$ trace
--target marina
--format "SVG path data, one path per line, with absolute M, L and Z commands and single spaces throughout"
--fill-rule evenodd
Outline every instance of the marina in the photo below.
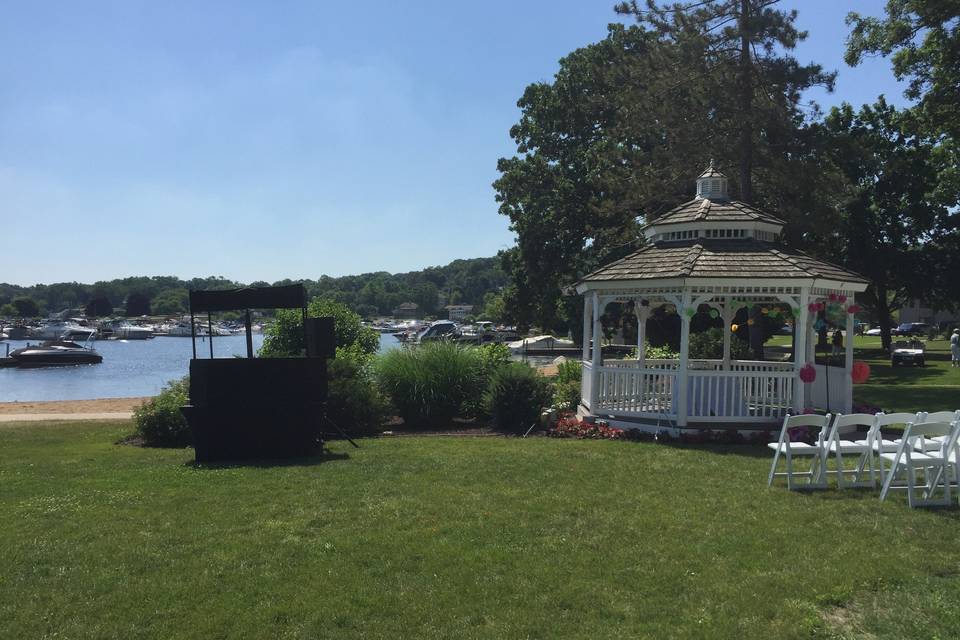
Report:
M 187 375 L 191 352 L 191 341 L 163 338 L 150 340 L 105 340 L 96 342 L 96 351 L 104 358 L 101 364 L 43 368 L 0 368 L 0 402 L 70 400 L 151 396 L 156 395 L 166 383 Z M 218 357 L 242 356 L 246 351 L 245 336 L 232 335 L 213 338 L 214 354 Z M 380 351 L 399 347 L 399 342 L 391 335 L 383 334 L 380 340 Z M 28 341 L 12 340 L 3 343 L 12 351 L 26 347 Z M 254 350 L 261 348 L 265 336 L 256 333 L 253 337 Z M 203 338 L 203 353 L 207 352 L 207 338 Z M 0 350 L 0 356 L 8 348 L 4 345 Z

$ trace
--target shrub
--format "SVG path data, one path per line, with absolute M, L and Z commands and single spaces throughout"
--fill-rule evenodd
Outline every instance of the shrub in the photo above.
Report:
M 573 382 L 580 383 L 582 375 L 582 366 L 580 362 L 576 360 L 565 360 L 558 363 L 556 381 L 559 383 L 564 383 Z
M 370 435 L 377 432 L 387 416 L 387 406 L 370 377 L 364 369 L 364 360 L 341 356 L 339 350 L 337 358 L 329 362 L 328 377 L 329 390 L 328 397 L 328 416 L 337 425 L 351 435 Z
M 479 359 L 475 351 L 449 342 L 432 342 L 413 349 L 396 349 L 380 356 L 375 366 L 381 390 L 389 397 L 397 411 L 408 426 L 423 427 L 447 426 L 451 419 L 464 413 L 478 376 Z
M 345 305 L 332 300 L 321 298 L 314 298 L 308 305 L 308 317 L 334 317 L 337 348 L 354 347 L 367 354 L 375 354 L 379 346 L 379 335 L 376 330 L 363 325 L 360 316 L 352 311 Z M 259 357 L 293 357 L 302 355 L 305 348 L 303 340 L 303 326 L 301 310 L 278 310 L 275 321 L 267 330 L 263 345 L 258 353 Z
M 714 327 L 698 333 L 691 333 L 690 340 L 689 354 L 691 358 L 706 359 L 723 359 L 723 329 Z M 750 357 L 749 345 L 734 333 L 731 337 L 731 358 L 735 360 L 746 359 Z
M 169 382 L 159 395 L 134 410 L 134 420 L 137 434 L 150 446 L 161 446 L 178 447 L 192 445 L 192 434 L 188 424 L 180 411 L 180 407 L 188 404 L 189 386 L 189 376 L 179 380 Z
M 564 411 L 575 411 L 580 402 L 581 398 L 581 382 L 574 380 L 570 380 L 563 382 L 557 380 L 554 385 L 552 407 Z
M 500 429 L 514 431 L 528 428 L 539 419 L 541 410 L 550 400 L 549 386 L 544 378 L 536 371 L 524 363 L 511 363 L 495 371 L 491 380 L 486 396 L 487 409 L 496 427 Z
M 471 353 L 476 359 L 476 365 L 475 378 L 472 384 L 471 392 L 465 403 L 464 412 L 468 416 L 479 417 L 486 415 L 485 393 L 495 372 L 510 363 L 510 353 L 509 348 L 502 344 L 491 343 L 472 348 Z

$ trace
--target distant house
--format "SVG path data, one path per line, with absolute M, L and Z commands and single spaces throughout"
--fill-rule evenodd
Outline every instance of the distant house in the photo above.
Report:
M 448 305 L 444 308 L 447 310 L 449 320 L 457 322 L 457 321 L 461 321 L 467 316 L 471 314 L 473 310 L 473 305 Z
M 403 302 L 393 312 L 394 317 L 397 319 L 405 319 L 403 320 L 418 319 L 420 316 L 420 310 L 418 304 L 411 302 Z
M 922 306 L 921 301 L 915 300 L 900 309 L 899 320 L 902 323 L 924 322 L 933 325 L 949 324 L 953 325 L 960 322 L 960 314 L 947 311 L 935 311 L 930 308 Z

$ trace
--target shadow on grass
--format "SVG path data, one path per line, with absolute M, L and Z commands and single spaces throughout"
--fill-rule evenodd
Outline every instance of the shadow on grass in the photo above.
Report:
M 259 459 L 199 463 L 193 460 L 185 462 L 183 466 L 199 470 L 216 470 L 232 468 L 263 468 L 316 466 L 325 463 L 346 460 L 350 458 L 349 453 L 338 453 L 326 451 L 325 452 L 313 455 L 293 458 L 257 460 Z

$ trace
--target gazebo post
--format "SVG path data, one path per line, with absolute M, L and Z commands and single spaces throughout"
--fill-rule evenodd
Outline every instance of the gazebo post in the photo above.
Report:
M 599 388 L 599 369 L 602 364 L 602 347 L 601 343 L 602 337 L 601 312 L 601 307 L 598 293 L 594 290 L 592 298 L 592 313 L 593 317 L 591 374 L 592 378 L 590 404 L 591 410 L 594 410 L 597 405 L 597 399 Z
M 801 288 L 799 299 L 799 315 L 795 318 L 794 335 L 794 408 L 796 413 L 801 413 L 805 406 L 805 392 L 806 386 L 799 377 L 799 372 L 807 356 L 808 321 L 809 317 L 808 302 L 809 296 L 807 288 Z
M 677 310 L 680 315 L 681 323 L 681 334 L 679 368 L 677 376 L 678 391 L 677 396 L 677 427 L 685 427 L 687 423 L 688 408 L 687 404 L 689 391 L 688 386 L 689 341 L 690 325 L 690 318 L 687 313 L 687 309 L 691 306 L 690 292 L 686 287 L 682 294 L 682 301 L 680 306 Z
M 592 297 L 588 297 L 584 296 L 583 329 L 582 360 L 585 362 L 590 359 L 590 345 L 591 333 L 592 313 L 591 311 Z
M 853 384 L 851 375 L 854 355 L 854 332 L 855 318 L 853 313 L 847 313 L 846 322 L 846 340 L 844 376 L 846 391 L 844 398 L 844 413 L 852 413 L 852 400 Z M 853 304 L 853 295 L 851 294 L 848 299 L 848 304 Z
M 644 306 L 641 299 L 639 297 L 635 302 L 635 312 L 637 319 L 637 342 L 638 356 L 637 354 L 638 365 L 640 369 L 645 368 L 645 333 L 646 323 L 649 316 L 649 306 Z

